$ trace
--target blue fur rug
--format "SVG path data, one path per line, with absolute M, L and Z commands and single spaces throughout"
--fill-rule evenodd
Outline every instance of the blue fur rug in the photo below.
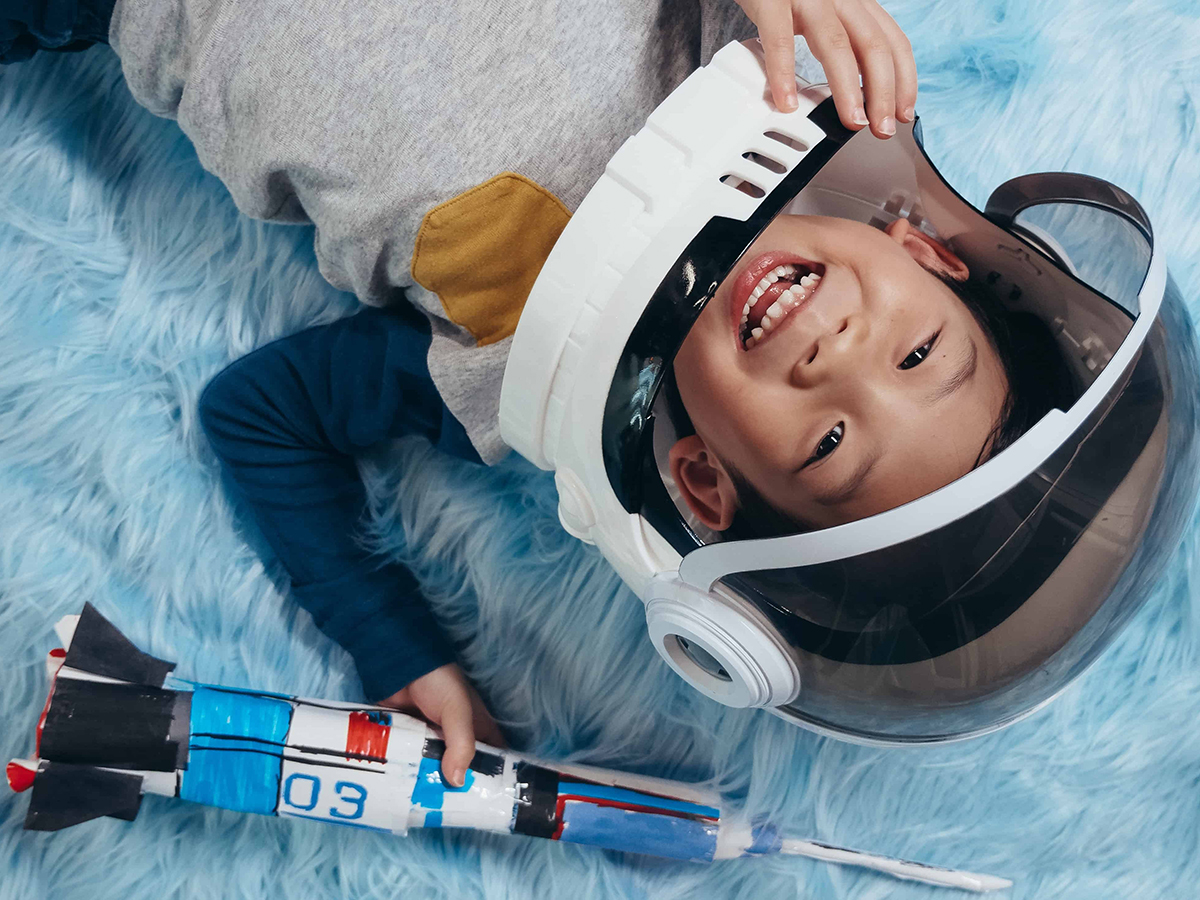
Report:
M 337 699 L 361 697 L 350 660 L 295 609 L 231 517 L 195 414 L 199 390 L 228 361 L 273 338 L 356 308 L 319 278 L 308 229 L 261 225 L 239 215 L 219 182 L 202 171 L 180 130 L 133 105 L 113 53 L 101 47 L 73 57 L 43 57 L 0 74 L 0 760 L 28 754 L 46 687 L 43 664 L 55 620 L 89 600 L 148 651 L 178 661 L 182 676 Z M 464 664 L 520 747 L 673 777 L 715 778 L 733 795 L 799 835 L 1015 878 L 1012 898 L 1191 898 L 1200 890 L 1200 629 L 1194 528 L 1164 584 L 1101 660 L 1048 709 L 1000 733 L 958 745 L 918 749 L 865 749 L 818 738 L 760 712 L 723 710 L 678 682 L 650 648 L 638 603 L 596 553 L 559 531 L 552 480 L 516 458 L 491 471 L 463 466 L 410 443 L 366 460 L 381 540 L 414 565 L 446 626 L 464 642 Z M 1065 169 L 1100 175 L 1132 191 L 1150 211 L 1175 276 L 1193 302 L 1200 296 L 1200 13 L 1194 0 L 990 0 L 896 0 L 886 3 L 916 45 L 927 146 L 950 180 L 979 206 L 994 185 L 1022 172 Z M 22 833 L 25 797 L 0 792 L 0 900 L 180 898 L 809 898 L 951 897 L 964 895 L 799 859 L 734 860 L 708 868 L 636 858 L 524 838 L 416 832 L 406 840 L 309 823 L 253 817 L 149 797 L 137 822 L 97 821 L 56 835 Z

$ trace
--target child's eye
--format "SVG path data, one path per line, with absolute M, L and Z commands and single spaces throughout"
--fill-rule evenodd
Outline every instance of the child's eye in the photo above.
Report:
M 941 332 L 936 333 L 922 345 L 914 350 L 900 363 L 899 368 L 903 370 L 910 369 L 918 365 L 926 359 L 930 353 Z
M 844 423 L 839 423 L 821 439 L 815 449 L 813 454 L 805 464 L 806 465 L 819 460 L 831 454 L 840 444 L 844 438 L 845 428 Z

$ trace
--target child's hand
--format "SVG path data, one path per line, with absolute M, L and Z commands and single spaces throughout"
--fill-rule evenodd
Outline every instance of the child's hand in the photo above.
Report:
M 443 777 L 455 787 L 464 785 L 466 771 L 475 752 L 476 739 L 497 747 L 506 746 L 503 736 L 475 690 L 469 683 L 458 665 L 447 664 L 417 679 L 402 690 L 382 701 L 380 705 L 398 709 L 416 709 L 428 720 L 442 729 L 446 747 L 441 766 Z
M 804 36 L 814 56 L 824 68 L 841 121 L 848 129 L 857 130 L 869 122 L 876 137 L 885 138 L 895 133 L 895 118 L 908 123 L 913 120 L 917 91 L 917 74 L 910 42 L 892 18 L 873 0 L 736 0 L 758 28 L 765 55 L 768 79 L 775 105 L 786 113 L 796 109 L 794 34 Z M 864 88 L 859 86 L 860 66 Z M 863 89 L 867 95 L 864 113 Z

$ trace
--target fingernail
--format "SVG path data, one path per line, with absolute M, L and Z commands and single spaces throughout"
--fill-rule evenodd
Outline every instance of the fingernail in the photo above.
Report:
M 794 112 L 798 107 L 798 99 L 796 93 L 793 91 L 788 91 L 784 97 L 782 110 L 785 112 Z
M 915 116 L 915 110 L 913 106 L 909 106 L 904 109 L 903 114 L 905 122 L 910 122 L 914 120 Z
M 452 782 L 455 787 L 460 788 L 465 784 L 465 770 L 460 768 L 453 770 L 452 777 Z
M 894 135 L 896 131 L 896 124 L 894 119 L 890 116 L 883 119 L 879 126 L 879 130 L 884 134 L 888 136 Z
M 855 109 L 852 115 L 852 121 L 857 125 L 862 125 L 864 126 L 869 124 L 869 120 L 863 108 L 860 107 Z

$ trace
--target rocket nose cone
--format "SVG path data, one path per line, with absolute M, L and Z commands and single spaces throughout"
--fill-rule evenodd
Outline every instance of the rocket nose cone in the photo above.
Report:
M 9 787 L 15 792 L 23 792 L 31 787 L 37 772 L 37 764 L 27 760 L 12 760 L 6 766 L 6 775 Z

